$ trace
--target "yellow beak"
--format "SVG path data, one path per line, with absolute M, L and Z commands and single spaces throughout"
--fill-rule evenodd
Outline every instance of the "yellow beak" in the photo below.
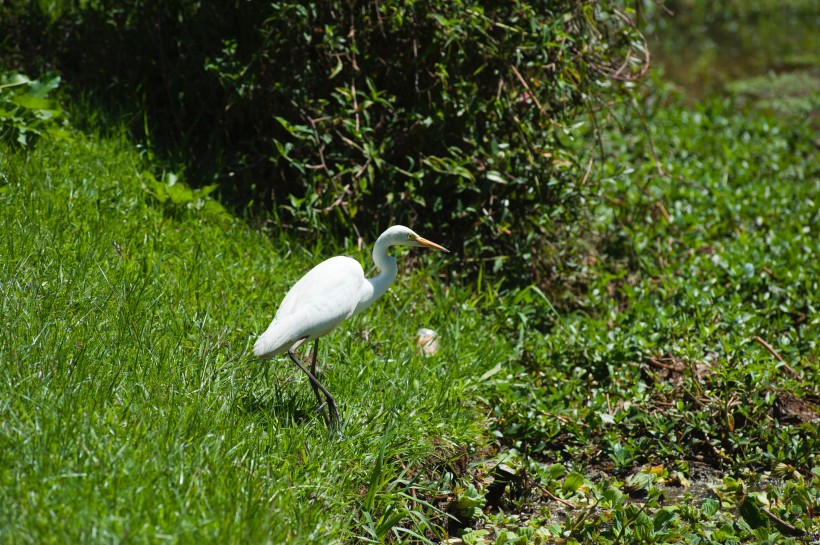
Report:
M 449 250 L 440 245 L 423 238 L 419 236 L 416 239 L 416 241 L 419 245 L 449 253 Z

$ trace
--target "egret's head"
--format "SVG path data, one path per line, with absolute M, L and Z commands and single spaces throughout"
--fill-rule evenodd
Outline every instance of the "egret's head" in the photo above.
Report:
M 397 225 L 391 227 L 384 232 L 380 238 L 384 237 L 388 239 L 390 245 L 398 245 L 433 248 L 440 251 L 449 252 L 447 249 L 418 235 L 412 230 L 404 226 Z

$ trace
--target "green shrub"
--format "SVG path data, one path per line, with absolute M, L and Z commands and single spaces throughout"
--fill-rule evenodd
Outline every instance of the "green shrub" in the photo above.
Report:
M 29 146 L 42 136 L 47 135 L 57 138 L 69 138 L 69 134 L 65 129 L 67 121 L 63 112 L 55 99 L 49 97 L 50 92 L 58 87 L 60 80 L 59 76 L 52 74 L 46 76 L 41 80 L 33 80 L 21 74 L 0 75 L 0 143 L 12 146 Z
M 488 259 L 524 281 L 564 261 L 555 220 L 573 224 L 589 191 L 577 157 L 577 136 L 588 129 L 577 123 L 579 114 L 595 109 L 619 90 L 612 82 L 635 78 L 646 65 L 642 38 L 631 22 L 631 10 L 612 0 L 485 2 L 473 0 L 258 2 L 208 3 L 103 0 L 85 3 L 40 2 L 12 17 L 5 30 L 44 59 L 52 59 L 74 87 L 135 107 L 134 129 L 147 131 L 154 146 L 179 154 L 194 171 L 187 178 L 208 183 L 218 179 L 223 198 L 268 208 L 273 205 L 284 227 L 348 236 L 353 229 L 370 239 L 389 223 L 404 222 L 457 247 L 461 242 L 473 265 Z

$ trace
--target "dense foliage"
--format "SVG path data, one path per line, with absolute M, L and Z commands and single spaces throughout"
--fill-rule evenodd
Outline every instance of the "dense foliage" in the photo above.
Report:
M 734 83 L 735 99 L 682 100 L 670 86 L 649 86 L 619 104 L 616 96 L 590 127 L 564 127 L 568 118 L 607 96 L 609 82 L 641 73 L 606 72 L 604 57 L 637 36 L 623 17 L 607 18 L 606 1 L 538 5 L 542 19 L 523 8 L 418 3 L 324 4 L 235 5 L 218 20 L 212 5 L 41 1 L 0 4 L 5 72 L 0 81 L 0 543 L 188 543 L 462 542 L 468 545 L 546 543 L 755 543 L 794 545 L 820 540 L 820 260 L 820 150 L 816 134 L 820 84 L 814 68 Z M 339 245 L 305 244 L 299 229 L 322 225 L 331 236 L 351 224 L 365 235 L 392 218 L 452 227 L 451 235 L 485 243 L 460 254 L 424 255 L 379 303 L 329 336 L 318 355 L 322 378 L 340 402 L 343 433 L 329 438 L 304 379 L 284 359 L 266 364 L 250 359 L 249 347 L 270 318 L 281 295 L 311 264 L 340 251 Z M 708 58 L 740 10 L 762 27 L 746 27 L 740 44 L 764 35 L 774 49 L 796 37 L 780 66 L 814 67 L 814 48 L 794 45 L 816 42 L 808 0 L 793 0 L 788 36 L 768 40 L 779 1 L 678 2 L 704 21 L 688 28 Z M 457 263 L 482 263 L 485 255 L 509 273 L 504 254 L 521 248 L 517 269 L 532 285 L 509 291 L 505 275 L 481 266 L 472 282 L 448 281 Z M 260 210 L 277 203 L 278 221 L 245 223 L 211 197 L 221 182 L 223 195 L 254 194 Z M 147 148 L 99 110 L 103 95 L 117 102 L 152 138 Z M 288 8 L 286 21 L 259 19 L 241 39 L 212 41 L 255 13 Z M 421 355 L 414 335 L 419 326 L 436 329 L 439 354 Z M 594 156 L 578 170 L 579 133 L 598 137 Z M 159 149 L 188 153 L 192 168 L 156 160 Z M 539 65 L 530 46 L 548 51 L 569 72 Z M 556 263 L 583 282 L 583 291 L 555 275 Z M 61 81 L 83 94 L 78 102 L 58 93 Z M 440 49 L 411 47 L 420 31 Z M 569 260 L 552 235 L 578 246 Z M 370 245 L 343 249 L 364 263 Z M 492 147 L 495 128 L 514 131 Z M 428 87 L 394 85 L 404 75 Z M 300 46 L 282 58 L 285 38 Z M 532 30 L 556 32 L 540 43 Z M 272 185 L 252 184 L 261 172 Z M 263 84 L 278 73 L 278 87 Z
M 225 3 L 129 0 L 80 3 L 36 2 L 5 8 L 1 31 L 11 37 L 4 46 L 17 49 L 18 64 L 33 71 L 53 61 L 73 89 L 116 100 L 138 114 L 132 118 L 133 129 L 186 162 L 192 182 L 219 179 L 222 195 L 238 202 L 252 199 L 266 207 L 273 204 L 284 228 L 324 229 L 347 237 L 353 229 L 370 239 L 389 223 L 403 222 L 435 234 L 446 242 L 463 241 L 469 264 L 493 257 L 496 268 L 509 264 L 525 278 L 561 261 L 552 247 L 559 231 L 552 222 L 573 223 L 589 189 L 572 140 L 584 127 L 574 124 L 580 112 L 596 110 L 618 87 L 612 83 L 637 77 L 648 60 L 630 8 L 611 0 L 566 0 L 499 2 L 434 0 L 239 2 Z
M 737 117 L 730 102 L 712 101 L 693 111 L 665 107 L 652 114 L 654 144 L 667 151 L 660 165 L 641 160 L 648 137 L 613 137 L 608 144 L 618 157 L 629 157 L 627 164 L 608 161 L 607 200 L 595 210 L 603 228 L 626 249 L 620 262 L 614 254 L 592 265 L 595 280 L 584 300 L 585 311 L 555 317 L 552 334 L 523 336 L 521 340 L 521 385 L 505 377 L 499 397 L 499 430 L 512 445 L 519 441 L 531 452 L 561 453 L 565 459 L 630 466 L 684 455 L 719 466 L 731 463 L 768 467 L 779 461 L 807 470 L 816 465 L 820 444 L 812 431 L 815 406 L 807 402 L 807 416 L 785 391 L 795 382 L 804 396 L 816 396 L 820 294 L 820 229 L 818 225 L 819 155 L 806 123 L 787 129 L 766 118 Z M 592 452 L 578 451 L 566 437 L 567 430 L 578 426 L 601 435 Z M 541 301 L 533 295 L 511 303 L 508 313 L 537 320 Z M 780 442 L 774 437 L 789 433 L 800 440 Z M 590 380 L 589 388 L 577 388 L 574 379 Z M 780 351 L 775 358 L 766 348 L 767 340 Z M 511 410 L 524 401 L 532 411 Z M 543 391 L 545 395 L 531 398 L 532 390 Z
M 207 543 L 443 540 L 459 535 L 465 543 L 774 543 L 788 545 L 816 539 L 820 521 L 818 303 L 817 156 L 809 128 L 738 115 L 729 102 L 711 103 L 692 110 L 664 101 L 650 119 L 655 144 L 668 153 L 659 166 L 640 159 L 650 142 L 642 131 L 608 134 L 606 196 L 595 210 L 596 225 L 624 246 L 623 258 L 589 261 L 590 288 L 580 312 L 555 314 L 536 288 L 501 297 L 491 275 L 470 286 L 442 283 L 444 261 L 403 276 L 391 294 L 329 338 L 321 353 L 324 380 L 340 400 L 345 434 L 329 439 L 306 382 L 283 360 L 267 365 L 247 359 L 249 347 L 274 310 L 278 296 L 310 265 L 335 249 L 305 246 L 290 234 L 271 241 L 230 216 L 205 194 L 164 175 L 126 137 L 43 138 L 36 146 L 4 146 L 0 158 L 0 317 L 0 468 L 0 541 L 14 543 L 201 541 Z M 441 352 L 431 358 L 418 355 L 412 336 L 419 325 L 438 330 Z M 547 315 L 553 331 L 543 336 L 531 326 Z

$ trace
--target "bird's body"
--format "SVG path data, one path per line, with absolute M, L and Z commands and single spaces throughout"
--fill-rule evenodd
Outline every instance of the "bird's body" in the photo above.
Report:
M 387 254 L 387 248 L 394 245 L 422 246 L 447 251 L 443 247 L 422 238 L 406 227 L 394 226 L 385 231 L 374 245 L 373 258 L 380 271 L 374 278 L 366 278 L 361 265 L 354 259 L 342 256 L 333 257 L 317 265 L 301 278 L 287 293 L 268 328 L 254 344 L 253 353 L 260 357 L 272 357 L 287 352 L 293 361 L 308 375 L 320 404 L 329 404 L 331 412 L 330 420 L 334 419 L 335 403 L 332 397 L 315 378 L 316 352 L 318 348 L 318 339 L 336 328 L 345 320 L 363 311 L 385 293 L 397 275 L 397 267 L 395 259 Z M 310 373 L 297 359 L 293 351 L 303 343 L 311 340 L 315 341 L 312 366 L 314 373 Z M 322 402 L 319 390 L 325 393 L 326 402 Z
M 324 336 L 344 321 L 367 307 L 360 303 L 359 295 L 368 289 L 362 266 L 355 260 L 341 255 L 329 259 L 314 267 L 291 288 L 283 300 L 273 320 L 266 331 L 255 343 L 253 349 L 255 355 L 261 357 L 272 357 L 286 352 L 294 343 L 303 338 L 308 341 Z

